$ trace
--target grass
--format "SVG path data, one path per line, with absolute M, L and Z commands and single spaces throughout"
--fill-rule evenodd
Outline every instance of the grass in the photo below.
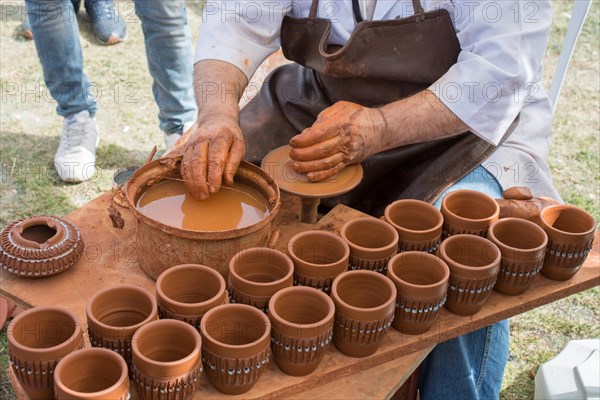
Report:
M 0 228 L 18 218 L 42 213 L 63 215 L 81 206 L 99 194 L 109 189 L 112 175 L 118 167 L 142 163 L 153 145 L 162 143 L 162 135 L 157 126 L 157 108 L 151 95 L 151 81 L 147 69 L 140 23 L 133 13 L 130 1 L 117 3 L 128 21 L 128 42 L 106 48 L 99 45 L 94 40 L 88 23 L 80 19 L 81 40 L 86 70 L 90 78 L 101 90 L 97 118 L 101 131 L 101 141 L 98 151 L 98 174 L 92 181 L 76 185 L 64 184 L 56 178 L 52 164 L 53 155 L 58 143 L 62 121 L 55 113 L 55 104 L 45 90 L 42 73 L 33 43 L 22 40 L 15 34 L 22 18 L 22 13 L 13 14 L 8 2 L 2 2 L 0 30 L 0 86 L 2 97 L 0 112 Z M 566 202 L 582 207 L 600 219 L 600 143 L 599 139 L 600 125 L 600 4 L 594 2 L 571 64 L 554 121 L 554 141 L 549 160 L 556 186 Z M 532 398 L 534 389 L 533 378 L 540 365 L 555 356 L 570 339 L 600 337 L 600 304 L 598 287 L 523 314 L 511 320 L 511 355 L 505 374 L 501 396 L 505 400 Z M 548 89 L 566 30 L 573 1 L 553 1 L 554 19 L 552 34 L 546 57 L 545 87 Z M 6 336 L 4 331 L 0 336 L 0 399 L 11 399 L 13 395 L 7 376 Z M 194 38 L 200 21 L 200 1 L 188 1 L 187 5 Z M 125 98 L 130 82 L 138 89 L 132 99 Z

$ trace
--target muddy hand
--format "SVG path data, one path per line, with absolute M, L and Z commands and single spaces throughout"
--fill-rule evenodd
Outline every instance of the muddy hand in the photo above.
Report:
M 348 165 L 359 163 L 379 151 L 379 137 L 385 128 L 385 120 L 378 110 L 361 106 L 352 102 L 341 101 L 322 111 L 312 127 L 306 129 L 300 134 L 292 138 L 290 142 L 291 147 L 290 158 L 294 161 L 293 166 L 297 172 L 307 174 L 309 181 L 322 181 L 334 175 Z
M 540 222 L 539 216 L 542 209 L 551 205 L 558 204 L 558 202 L 551 198 L 545 197 L 533 197 L 530 190 L 526 187 L 513 187 L 503 191 L 503 199 L 497 199 L 496 201 L 500 207 L 500 218 L 506 218 L 510 217 L 526 219 L 539 224 Z

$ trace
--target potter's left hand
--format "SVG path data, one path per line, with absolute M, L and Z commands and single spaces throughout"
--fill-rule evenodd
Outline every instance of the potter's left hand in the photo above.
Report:
M 290 158 L 294 161 L 293 166 L 298 173 L 305 173 L 310 181 L 322 181 L 336 174 L 348 165 L 359 163 L 380 151 L 380 137 L 385 128 L 386 123 L 379 110 L 365 107 L 350 102 L 340 101 L 321 112 L 312 127 L 306 129 L 300 134 L 292 138 L 290 142 L 291 147 Z

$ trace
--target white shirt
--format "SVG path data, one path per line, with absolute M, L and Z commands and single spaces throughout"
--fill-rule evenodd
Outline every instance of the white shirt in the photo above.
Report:
M 482 164 L 495 176 L 504 188 L 515 186 L 530 186 L 534 195 L 560 198 L 552 185 L 550 172 L 546 163 L 551 137 L 552 108 L 547 95 L 540 83 L 542 75 L 542 61 L 545 53 L 552 17 L 550 0 L 515 1 L 471 0 L 420 0 L 426 11 L 443 8 L 449 10 L 462 49 L 457 62 L 430 88 L 447 107 L 471 128 L 472 132 L 496 146 L 518 113 L 522 116 L 518 128 L 492 156 Z M 280 47 L 280 30 L 284 15 L 307 18 L 312 0 L 276 0 L 268 1 L 209 0 L 206 4 L 196 52 L 196 60 L 215 59 L 228 62 L 236 66 L 250 78 L 262 62 Z M 332 29 L 328 42 L 333 45 L 345 45 L 355 26 L 351 0 L 320 0 L 318 16 L 332 20 Z M 374 3 L 373 21 L 406 17 L 414 14 L 412 0 L 379 0 Z

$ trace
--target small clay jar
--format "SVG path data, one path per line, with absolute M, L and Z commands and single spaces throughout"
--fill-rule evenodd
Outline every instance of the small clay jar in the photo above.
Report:
M 249 248 L 238 253 L 231 259 L 229 265 L 228 286 L 231 303 L 247 304 L 267 312 L 269 301 L 272 295 L 282 289 L 292 286 L 294 268 L 292 260 L 286 255 L 280 251 L 268 248 Z
M 398 233 L 391 225 L 384 221 L 370 217 L 366 217 L 349 221 L 343 225 L 339 235 L 346 241 L 350 248 L 349 266 L 351 270 L 370 270 L 385 274 L 387 271 L 387 264 L 389 260 L 398 251 Z
M 225 281 L 221 274 L 212 268 L 206 266 L 194 264 L 185 264 L 170 268 L 160 274 L 156 282 L 156 296 L 159 316 L 162 320 L 166 318 L 180 320 L 188 323 L 199 329 L 200 320 L 205 313 L 212 308 L 225 303 L 227 299 L 227 294 Z
M 131 340 L 134 334 L 139 328 L 152 321 L 158 319 L 156 302 L 153 296 L 145 289 L 132 285 L 117 285 L 100 291 L 93 295 L 87 302 L 86 313 L 88 325 L 88 335 L 92 346 L 106 348 L 121 354 L 129 367 L 131 364 Z
M 271 346 L 275 362 L 284 373 L 295 376 L 302 376 L 310 374 L 316 369 L 330 346 L 332 340 L 335 306 L 331 298 L 319 290 L 308 287 L 290 287 L 277 292 L 270 300 L 268 316 L 272 326 L 271 333 Z
M 548 243 L 544 263 L 541 274 L 550 279 L 562 281 L 572 278 L 580 269 L 592 248 L 596 226 L 596 222 L 590 214 L 580 208 L 570 205 L 555 205 L 544 208 L 540 213 L 541 225 L 548 236 Z
M 135 334 L 132 341 L 132 381 L 141 400 L 184 400 L 193 398 L 202 369 L 201 337 L 196 329 L 183 321 L 167 319 L 167 320 L 152 321 L 139 329 Z
M 444 306 L 451 312 L 460 315 L 471 315 L 477 313 L 487 300 L 495 284 L 500 267 L 501 253 L 497 246 L 488 240 L 479 236 L 473 235 L 460 234 L 449 237 L 440 244 L 439 255 L 450 268 L 450 276 L 447 300 Z
M 287 251 L 294 264 L 294 285 L 306 286 L 313 287 L 329 294 L 331 289 L 331 285 L 333 281 L 338 275 L 347 270 L 349 261 L 350 249 L 348 245 L 342 238 L 335 234 L 330 232 L 315 230 L 310 230 L 298 234 L 293 237 L 288 244 Z
M 431 328 L 446 300 L 450 271 L 446 263 L 438 257 L 428 253 L 411 251 L 398 254 L 391 260 L 388 269 L 388 276 L 393 282 L 397 289 L 397 301 L 395 305 L 395 314 L 393 325 L 395 329 L 405 334 L 422 334 Z
M 399 235 L 399 241 L 398 248 L 399 252 L 410 251 L 421 251 L 431 253 L 435 253 L 439 247 L 441 240 L 444 219 L 441 213 L 437 208 L 430 204 L 419 200 L 406 199 L 396 201 L 386 207 L 384 215 L 385 220 L 395 228 Z
M 268 318 L 263 312 L 252 306 L 241 304 L 226 304 L 214 308 L 205 314 L 201 322 L 201 332 L 203 343 L 202 358 L 205 370 L 209 380 L 216 389 L 226 394 L 240 394 L 249 391 L 256 383 L 263 373 L 269 360 L 269 347 L 271 327 Z
M 129 388 L 128 369 L 124 359 L 118 354 L 108 349 L 96 348 L 88 348 L 71 353 L 60 361 L 56 367 L 54 374 L 54 383 L 55 399 L 60 400 L 76 400 L 80 399 L 91 400 L 102 400 L 106 399 L 125 400 L 129 399 Z
M 499 219 L 499 205 L 494 199 L 484 193 L 472 190 L 457 190 L 446 195 L 442 201 L 441 210 L 444 218 L 443 233 L 443 239 L 450 236 L 458 234 L 470 234 L 485 237 L 491 224 Z
M 331 293 L 331 297 L 335 305 L 336 312 L 335 317 L 333 341 L 338 350 L 344 354 L 353 357 L 366 357 L 376 352 L 392 323 L 397 295 L 396 288 L 390 279 L 383 275 L 372 271 L 357 270 L 344 272 L 334 280 Z
M 495 288 L 498 292 L 509 295 L 519 295 L 527 290 L 542 267 L 548 239 L 544 230 L 534 223 L 520 218 L 504 218 L 492 224 L 488 233 L 488 239 L 496 245 L 501 251 L 501 266 Z
M 13 371 L 29 398 L 33 400 L 44 399 L 52 399 L 54 395 L 54 385 L 53 372 L 58 362 L 72 352 L 84 346 L 82 329 L 79 321 L 73 313 L 61 307 L 36 307 L 23 312 L 13 319 L 7 330 L 9 358 Z

